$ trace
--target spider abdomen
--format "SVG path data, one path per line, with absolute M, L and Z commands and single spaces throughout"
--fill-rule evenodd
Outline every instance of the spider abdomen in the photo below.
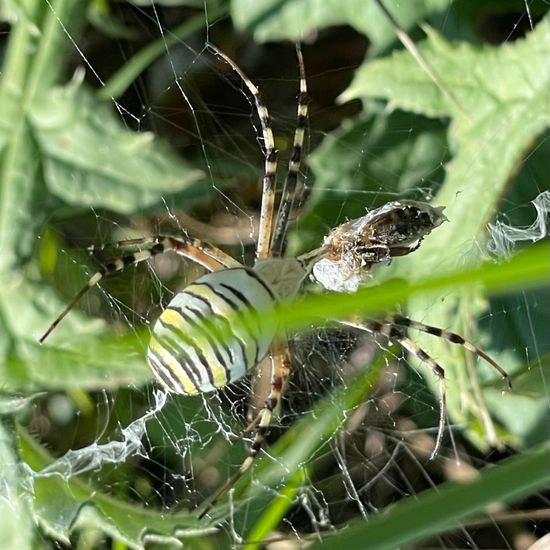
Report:
M 275 326 L 266 322 L 265 313 L 274 309 L 276 299 L 271 289 L 252 269 L 236 268 L 206 274 L 175 295 L 154 325 L 147 355 L 148 362 L 156 377 L 168 391 L 188 395 L 194 395 L 215 390 L 242 377 L 266 355 L 275 335 Z

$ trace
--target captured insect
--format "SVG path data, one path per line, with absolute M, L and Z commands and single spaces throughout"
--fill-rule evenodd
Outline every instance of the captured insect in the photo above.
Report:
M 77 293 L 40 339 L 42 343 L 85 293 L 106 277 L 159 254 L 173 252 L 199 264 L 209 271 L 174 296 L 154 324 L 147 353 L 147 361 L 158 382 L 169 392 L 184 395 L 195 395 L 217 390 L 241 378 L 265 357 L 270 357 L 272 371 L 270 392 L 263 406 L 250 426 L 255 429 L 255 436 L 247 457 L 236 472 L 216 494 L 200 515 L 204 516 L 250 468 L 261 449 L 271 424 L 274 411 L 281 399 L 293 365 L 284 331 L 265 322 L 260 312 L 273 311 L 279 302 L 291 299 L 297 295 L 309 274 L 328 291 L 354 292 L 373 267 L 414 252 L 429 233 L 447 220 L 442 207 L 412 200 L 391 202 L 367 212 L 364 216 L 341 224 L 328 234 L 320 247 L 297 257 L 284 257 L 287 230 L 294 205 L 308 113 L 308 99 L 304 63 L 301 50 L 298 46 L 299 86 L 296 127 L 289 167 L 276 209 L 276 183 L 277 157 L 269 113 L 257 87 L 232 60 L 213 46 L 208 48 L 236 72 L 253 98 L 262 132 L 265 161 L 259 228 L 255 264 L 248 268 L 220 249 L 196 238 L 159 235 L 116 242 L 115 247 L 133 247 L 137 250 L 103 265 Z M 427 364 L 440 381 L 438 433 L 433 454 L 437 453 L 442 441 L 446 415 L 444 369 L 405 334 L 408 327 L 419 330 L 462 346 L 485 360 L 509 383 L 508 374 L 483 351 L 457 334 L 396 315 L 380 320 L 348 320 L 341 323 L 374 334 L 382 334 Z M 231 338 L 223 338 L 211 329 L 214 322 L 222 326 L 231 322 Z

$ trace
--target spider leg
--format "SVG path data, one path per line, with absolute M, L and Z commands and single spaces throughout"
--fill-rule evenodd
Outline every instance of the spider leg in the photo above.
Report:
M 441 446 L 446 420 L 446 385 L 444 375 L 444 370 L 432 357 L 409 338 L 403 335 L 396 336 L 394 335 L 389 338 L 397 342 L 410 353 L 416 356 L 420 361 L 425 363 L 430 367 L 432 371 L 439 379 L 439 421 L 435 444 L 429 459 L 434 459 L 437 455 Z M 391 332 L 395 330 L 394 328 Z
M 410 328 L 427 333 L 450 342 L 461 346 L 485 360 L 489 364 L 496 370 L 497 370 L 506 384 L 508 390 L 511 390 L 511 381 L 507 372 L 494 360 L 486 353 L 478 347 L 458 334 L 436 327 L 432 326 L 416 321 L 410 319 L 400 315 L 393 315 L 387 318 L 387 322 L 393 325 Z
M 256 426 L 253 424 L 259 420 L 258 415 L 259 411 L 263 408 L 265 401 L 271 390 L 272 357 L 268 355 L 261 360 L 259 364 L 255 367 L 251 382 L 251 391 L 248 398 L 247 419 L 251 422 L 244 432 L 250 432 Z
M 293 147 L 292 154 L 290 159 L 288 171 L 283 188 L 277 216 L 277 222 L 274 233 L 270 251 L 272 256 L 280 256 L 283 252 L 285 238 L 291 212 L 295 198 L 298 178 L 302 156 L 303 145 L 308 113 L 308 102 L 307 85 L 304 62 L 302 52 L 298 43 L 296 49 L 300 75 L 300 89 L 298 97 L 297 116 L 297 120 L 293 143 Z
M 436 455 L 440 446 L 445 422 L 445 390 L 444 369 L 412 340 L 403 335 L 398 327 L 410 328 L 424 332 L 461 346 L 482 358 L 494 368 L 499 373 L 509 389 L 511 389 L 511 383 L 508 373 L 493 359 L 486 353 L 478 347 L 458 334 L 413 320 L 400 315 L 392 315 L 383 322 L 372 321 L 356 322 L 342 322 L 342 324 L 373 333 L 384 334 L 388 339 L 398 342 L 401 346 L 414 355 L 421 361 L 427 363 L 439 379 L 440 413 L 438 433 L 435 446 L 431 458 Z
M 124 248 L 130 246 L 137 246 L 150 243 L 159 244 L 163 244 L 164 248 L 155 254 L 171 251 L 176 253 L 201 265 L 210 271 L 216 271 L 228 268 L 242 267 L 242 264 L 220 249 L 200 239 L 158 235 L 153 236 L 122 240 L 107 245 L 104 247 Z
M 265 166 L 264 171 L 259 230 L 256 258 L 260 259 L 268 257 L 272 235 L 275 198 L 275 192 L 277 161 L 278 152 L 275 145 L 269 112 L 256 85 L 251 81 L 237 64 L 221 51 L 211 44 L 207 44 L 208 48 L 216 55 L 224 60 L 239 76 L 254 98 L 257 113 L 262 129 L 264 145 Z
M 302 157 L 303 145 L 308 113 L 307 86 L 303 56 L 298 43 L 296 49 L 299 71 L 299 91 L 297 105 L 297 115 L 292 151 L 277 213 L 274 223 L 273 232 L 269 254 L 273 257 L 279 257 L 283 254 L 287 229 L 294 202 Z M 256 375 L 253 382 L 253 390 L 251 394 L 251 402 L 249 408 L 249 417 L 256 416 L 257 412 L 262 406 L 269 389 L 268 384 L 270 367 L 264 358 L 256 370 Z
M 149 244 L 147 248 L 123 256 L 105 263 L 100 268 L 73 297 L 61 313 L 48 328 L 38 341 L 42 344 L 62 320 L 89 290 L 95 286 L 105 277 L 123 270 L 128 266 L 137 264 L 147 260 L 152 257 L 166 252 L 171 251 L 190 259 L 198 263 L 210 271 L 216 271 L 233 267 L 240 267 L 241 264 L 217 248 L 198 239 L 180 238 L 159 235 L 157 236 L 119 241 L 110 245 L 116 248 L 130 246 L 137 246 L 143 244 Z
M 445 372 L 442 366 L 437 363 L 426 351 L 421 348 L 413 341 L 404 335 L 400 329 L 390 322 L 380 322 L 371 320 L 367 320 L 362 322 L 354 322 L 342 321 L 341 324 L 348 326 L 374 334 L 380 334 L 386 337 L 391 341 L 399 344 L 407 351 L 415 356 L 422 362 L 427 364 L 439 380 L 439 418 L 438 427 L 435 444 L 430 457 L 432 460 L 438 453 L 442 442 L 446 420 L 446 393 Z
M 288 351 L 288 344 L 281 338 L 273 343 L 271 351 L 272 361 L 272 368 L 271 391 L 257 417 L 246 427 L 245 432 L 256 426 L 256 431 L 254 439 L 249 449 L 249 453 L 235 474 L 229 478 L 199 515 L 199 519 L 204 517 L 227 493 L 251 467 L 262 448 L 272 422 L 273 414 L 281 399 L 291 370 L 291 363 Z

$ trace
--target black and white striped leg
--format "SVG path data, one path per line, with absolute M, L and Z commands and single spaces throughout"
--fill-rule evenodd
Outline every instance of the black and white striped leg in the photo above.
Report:
M 288 350 L 288 345 L 280 339 L 272 345 L 272 368 L 271 391 L 256 419 L 251 422 L 245 431 L 249 431 L 252 427 L 256 426 L 256 432 L 247 457 L 234 475 L 227 480 L 200 514 L 199 518 L 204 517 L 231 489 L 251 467 L 262 448 L 269 431 L 272 421 L 274 411 L 277 407 L 282 397 L 291 369 L 291 363 Z
M 257 113 L 261 126 L 263 135 L 265 164 L 263 182 L 259 230 L 256 257 L 260 259 L 267 257 L 269 253 L 273 228 L 273 219 L 275 199 L 275 183 L 278 153 L 275 147 L 270 115 L 258 88 L 246 75 L 238 65 L 225 54 L 210 43 L 208 48 L 216 55 L 224 60 L 239 76 L 254 98 Z
M 210 271 L 217 271 L 226 268 L 235 268 L 242 267 L 242 264 L 231 256 L 215 246 L 201 239 L 179 236 L 179 237 L 160 235 L 124 240 L 106 245 L 115 248 L 124 248 L 132 246 L 139 246 L 149 244 L 153 245 L 161 243 L 165 246 L 161 253 L 168 252 L 173 252 L 197 263 Z
M 367 320 L 360 322 L 353 322 L 343 321 L 341 324 L 374 334 L 381 334 L 391 341 L 399 344 L 407 351 L 415 356 L 422 362 L 427 364 L 439 380 L 439 420 L 435 444 L 430 457 L 432 459 L 436 456 L 441 446 L 446 420 L 446 395 L 445 372 L 443 368 L 425 351 L 409 338 L 404 335 L 401 329 L 388 322 L 382 322 Z
M 300 88 L 298 97 L 297 116 L 297 120 L 293 144 L 293 148 L 288 170 L 283 189 L 277 217 L 277 221 L 274 232 L 271 248 L 271 256 L 278 256 L 283 255 L 286 233 L 295 198 L 298 179 L 303 152 L 304 137 L 308 114 L 308 99 L 304 60 L 300 46 L 297 44 L 296 49 L 300 75 Z
M 425 324 L 400 315 L 393 315 L 387 318 L 386 322 L 395 326 L 410 328 L 426 333 L 445 340 L 457 345 L 461 346 L 480 357 L 493 367 L 500 375 L 505 382 L 508 390 L 511 390 L 511 381 L 507 372 L 493 359 L 486 353 L 478 347 L 458 334 L 447 330 Z
M 198 239 L 188 238 L 181 238 L 160 235 L 151 237 L 120 241 L 110 245 L 116 248 L 131 246 L 148 245 L 144 250 L 137 251 L 107 262 L 99 269 L 73 297 L 62 312 L 53 322 L 39 340 L 42 344 L 62 320 L 89 290 L 95 286 L 105 277 L 121 271 L 127 267 L 147 260 L 154 256 L 171 251 L 190 259 L 198 263 L 210 271 L 216 271 L 228 268 L 242 266 L 239 262 L 215 247 Z
M 299 88 L 296 126 L 293 141 L 293 146 L 287 174 L 282 191 L 271 243 L 270 256 L 275 257 L 280 257 L 284 251 L 287 229 L 295 198 L 298 179 L 302 157 L 305 130 L 308 114 L 308 105 L 307 86 L 304 61 L 300 45 L 296 44 L 296 52 L 299 69 Z M 262 405 L 268 390 L 267 385 L 264 381 L 269 377 L 269 366 L 263 361 L 257 368 L 257 374 L 254 379 L 251 397 L 250 413 L 254 414 Z
M 406 350 L 415 356 L 421 361 L 427 364 L 438 378 L 439 382 L 439 420 L 435 444 L 429 459 L 434 459 L 438 453 L 442 442 L 446 420 L 446 392 L 445 373 L 443 368 L 427 353 L 409 338 L 399 333 L 393 326 L 390 330 L 391 334 L 388 338 L 398 343 Z
M 482 358 L 496 370 L 507 384 L 507 388 L 511 390 L 511 382 L 508 374 L 498 363 L 482 350 L 456 333 L 432 326 L 398 315 L 389 316 L 384 322 L 368 320 L 359 322 L 343 321 L 342 324 L 361 330 L 365 330 L 371 333 L 384 335 L 391 341 L 395 341 L 421 361 L 427 363 L 439 380 L 439 399 L 440 403 L 439 426 L 435 446 L 432 453 L 431 458 L 435 457 L 441 444 L 446 418 L 446 394 L 444 374 L 444 369 L 427 353 L 412 340 L 403 334 L 402 328 L 410 328 L 424 332 L 461 346 Z

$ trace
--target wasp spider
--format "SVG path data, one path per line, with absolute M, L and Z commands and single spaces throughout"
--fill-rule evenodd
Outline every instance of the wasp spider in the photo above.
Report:
M 284 258 L 285 237 L 293 205 L 300 168 L 308 108 L 307 89 L 303 58 L 299 46 L 297 53 L 300 74 L 296 128 L 288 170 L 275 213 L 277 155 L 268 111 L 257 88 L 234 62 L 211 45 L 210 50 L 232 67 L 253 97 L 262 132 L 265 160 L 259 230 L 254 267 L 246 267 L 223 251 L 198 239 L 181 236 L 156 236 L 117 242 L 116 247 L 136 246 L 142 249 L 107 263 L 91 277 L 40 339 L 42 343 L 86 292 L 104 277 L 169 250 L 194 261 L 210 271 L 174 296 L 154 325 L 147 353 L 147 360 L 157 380 L 167 391 L 183 395 L 193 395 L 217 390 L 241 378 L 266 356 L 272 361 L 271 389 L 263 407 L 249 427 L 256 432 L 248 456 L 237 471 L 218 492 L 202 512 L 201 517 L 209 511 L 251 466 L 261 449 L 272 420 L 273 412 L 280 401 L 288 378 L 293 368 L 284 331 L 267 324 L 260 313 L 274 309 L 280 301 L 291 299 L 297 294 L 304 279 L 311 273 L 322 286 L 331 291 L 353 292 L 373 266 L 410 253 L 417 249 L 424 237 L 446 220 L 442 208 L 415 201 L 392 202 L 371 211 L 361 218 L 344 223 L 330 232 L 320 247 L 297 258 Z M 373 333 L 383 334 L 427 364 L 440 381 L 440 415 L 434 455 L 440 446 L 446 417 L 444 369 L 406 335 L 407 327 L 423 331 L 462 346 L 486 360 L 508 381 L 507 373 L 479 348 L 456 334 L 399 316 L 391 316 L 381 321 L 347 320 L 344 324 Z M 231 339 L 212 332 L 212 320 L 230 326 Z

